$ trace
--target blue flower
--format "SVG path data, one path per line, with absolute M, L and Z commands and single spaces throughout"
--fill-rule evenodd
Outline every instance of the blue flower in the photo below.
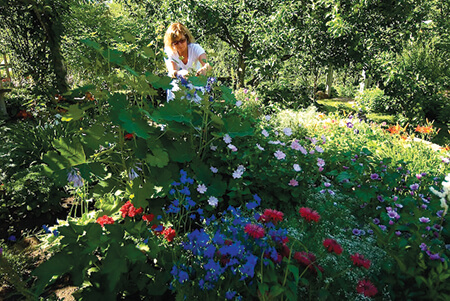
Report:
M 205 249 L 204 253 L 205 257 L 211 259 L 213 258 L 216 251 L 216 249 L 214 245 L 211 244 Z
M 8 240 L 14 242 L 17 240 L 15 235 L 12 235 L 8 237 Z
M 186 186 L 184 186 L 183 189 L 182 188 L 179 192 L 182 194 L 186 195 L 190 195 L 191 193 L 188 187 Z
M 236 291 L 227 291 L 225 295 L 225 297 L 227 300 L 231 300 L 237 293 Z
M 184 271 L 180 271 L 178 275 L 179 279 L 177 280 L 181 283 L 182 283 L 187 280 L 189 279 L 189 277 L 188 273 Z

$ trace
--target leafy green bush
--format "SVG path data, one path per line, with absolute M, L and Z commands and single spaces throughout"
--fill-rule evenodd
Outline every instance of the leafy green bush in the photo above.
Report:
M 362 92 L 358 92 L 356 95 L 356 100 L 360 106 L 366 107 L 368 112 L 383 113 L 392 113 L 394 112 L 392 108 L 391 101 L 389 97 L 384 95 L 384 91 L 376 87 L 372 89 L 367 89 Z
M 257 92 L 260 97 L 264 102 L 265 104 L 276 103 L 280 105 L 284 108 L 292 108 L 296 109 L 301 108 L 305 108 L 309 106 L 313 103 L 308 92 L 308 87 L 294 85 L 290 83 L 283 82 L 279 82 L 265 82 L 260 84 L 257 88 Z
M 414 120 L 419 121 L 426 119 L 448 122 L 448 117 L 440 116 L 440 111 L 449 103 L 444 100 L 442 92 L 447 88 L 450 72 L 450 66 L 448 62 L 446 53 L 435 46 L 434 42 L 423 42 L 419 41 L 412 44 L 408 44 L 400 55 L 399 54 L 388 68 L 389 73 L 385 79 L 384 87 L 384 91 L 391 99 L 391 104 L 388 108 L 396 113 L 403 113 L 410 121 Z

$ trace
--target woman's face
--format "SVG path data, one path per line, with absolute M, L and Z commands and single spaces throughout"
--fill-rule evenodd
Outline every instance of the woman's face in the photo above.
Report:
M 185 36 L 184 35 L 180 35 L 180 36 L 174 39 L 172 43 L 172 48 L 173 50 L 179 52 L 177 53 L 181 53 L 185 51 L 187 47 L 187 40 Z

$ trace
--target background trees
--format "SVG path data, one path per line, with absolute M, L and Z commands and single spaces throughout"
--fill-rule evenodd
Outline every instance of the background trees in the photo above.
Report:
M 23 76 L 30 75 L 41 91 L 61 91 L 92 82 L 113 82 L 114 76 L 120 76 L 111 60 L 103 61 L 102 56 L 120 56 L 133 64 L 134 70 L 165 74 L 163 60 L 163 36 L 166 28 L 172 21 L 180 21 L 186 24 L 208 53 L 210 60 L 214 65 L 215 76 L 232 78 L 236 87 L 253 87 L 263 95 L 276 95 L 277 99 L 288 99 L 291 104 L 298 102 L 307 104 L 319 88 L 331 96 L 338 96 L 332 85 L 356 91 L 359 81 L 369 86 L 378 85 L 392 99 L 386 106 L 388 111 L 405 115 L 409 118 L 446 118 L 430 109 L 439 103 L 439 111 L 446 111 L 448 98 L 436 95 L 446 95 L 448 73 L 449 31 L 449 4 L 437 0 L 424 2 L 415 0 L 393 1 L 321 0 L 307 1 L 293 0 L 278 2 L 269 2 L 260 0 L 234 1 L 203 0 L 175 1 L 157 0 L 71 1 L 2 0 L 0 35 L 4 48 L 14 53 L 16 74 Z M 429 65 L 412 63 L 407 53 L 417 57 L 416 62 L 427 61 L 437 64 L 430 74 Z M 420 58 L 420 49 L 428 49 L 428 59 Z M 427 83 L 418 87 L 416 77 L 425 78 Z M 91 42 L 95 42 L 100 51 L 94 49 Z M 410 77 L 411 85 L 404 81 Z M 431 82 L 434 88 L 427 88 Z

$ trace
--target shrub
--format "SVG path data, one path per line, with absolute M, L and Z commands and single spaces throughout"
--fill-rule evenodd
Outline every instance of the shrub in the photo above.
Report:
M 371 89 L 367 89 L 362 92 L 358 92 L 356 95 L 356 100 L 360 106 L 366 107 L 368 112 L 381 113 L 392 113 L 394 112 L 392 108 L 391 101 L 389 97 L 384 95 L 384 91 L 378 88 Z

